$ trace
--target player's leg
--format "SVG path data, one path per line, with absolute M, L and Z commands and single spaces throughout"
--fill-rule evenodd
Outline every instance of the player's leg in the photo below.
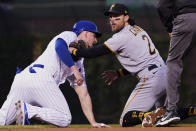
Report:
M 12 84 L 11 89 L 7 97 L 7 98 L 2 106 L 0 110 L 0 125 L 8 125 L 14 122 L 15 122 L 16 118 L 16 113 L 15 104 L 17 101 L 17 100 L 22 98 L 23 90 L 20 88 L 17 89 L 16 84 L 18 80 L 18 75 L 16 75 Z
M 164 83 L 165 77 L 165 73 L 163 69 L 165 69 L 165 67 L 163 66 L 157 70 L 155 74 L 151 75 L 150 74 L 148 78 L 143 77 L 137 85 L 136 87 L 131 94 L 126 104 L 123 112 L 121 116 L 120 122 L 121 126 L 132 126 L 136 124 L 141 124 L 142 121 L 147 114 L 149 114 L 149 112 L 152 108 L 154 106 L 161 106 L 165 103 L 164 102 L 161 97 L 164 95 L 165 95 L 165 81 Z M 160 99 L 162 102 L 162 103 L 159 101 Z
M 47 78 L 40 75 L 40 76 L 37 75 L 34 79 L 32 76 L 31 80 L 32 79 L 28 85 L 31 85 L 31 89 L 28 92 L 33 96 L 31 97 L 23 100 L 25 103 L 27 108 L 28 114 L 28 118 L 34 118 L 53 124 L 59 126 L 64 127 L 68 126 L 71 122 L 71 114 L 67 102 L 58 86 L 53 79 Z M 32 81 L 33 79 L 33 83 Z
M 12 100 L 14 100 L 13 96 L 8 96 L 6 100 L 3 104 L 0 110 L 0 125 L 6 125 L 10 124 L 15 121 L 15 108 L 14 103 L 16 103 Z
M 178 90 L 180 86 L 181 80 L 181 75 L 183 71 L 183 63 L 186 58 L 189 54 L 195 45 L 196 28 L 195 20 L 196 20 L 194 16 L 196 16 L 196 15 L 191 13 L 189 14 L 183 14 L 176 17 L 178 18 L 174 19 L 174 22 L 170 44 L 169 53 L 167 61 L 167 88 L 166 86 L 167 95 L 168 99 L 166 109 L 167 107 L 166 113 L 163 119 L 160 120 L 157 124 L 157 126 L 166 126 L 170 124 L 175 123 L 180 121 L 180 117 L 178 113 L 177 112 L 177 104 L 179 100 L 179 94 Z
M 140 81 L 136 87 L 131 94 L 125 106 L 120 119 L 120 125 L 123 127 L 132 126 L 138 124 L 139 124 L 143 121 L 142 120 L 146 114 L 145 113 L 149 111 L 153 106 L 154 104 L 153 99 L 151 95 L 151 90 L 148 89 L 150 88 L 145 88 L 144 84 L 145 85 L 147 81 L 145 78 L 142 80 L 140 80 Z
M 143 81 L 144 83 L 141 83 L 136 86 L 140 86 L 140 88 L 138 88 L 134 89 L 134 90 L 130 96 L 126 104 L 123 112 L 121 116 L 120 122 L 121 126 L 125 127 L 128 126 L 132 126 L 137 124 L 141 124 L 144 117 L 150 113 L 149 111 L 150 111 L 155 104 L 158 98 L 155 98 L 155 96 L 153 96 L 153 94 L 150 88 L 144 85 L 142 85 L 146 83 Z M 143 88 L 141 87 L 144 86 Z

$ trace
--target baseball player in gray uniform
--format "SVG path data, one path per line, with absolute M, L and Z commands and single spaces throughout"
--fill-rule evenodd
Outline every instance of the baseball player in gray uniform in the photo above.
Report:
M 85 80 L 85 74 L 83 64 L 83 58 L 79 59 L 80 60 L 74 62 L 68 50 L 68 45 L 72 42 L 76 41 L 81 40 L 85 41 L 89 47 L 96 43 L 97 41 L 96 37 L 101 35 L 96 26 L 93 22 L 89 21 L 80 21 L 73 26 L 73 32 L 69 31 L 63 32 L 52 39 L 48 45 L 46 49 L 40 57 L 22 71 L 18 70 L 6 100 L 0 110 L 0 125 L 8 125 L 16 121 L 16 124 L 20 125 L 24 125 L 25 123 L 30 124 L 28 119 L 35 118 L 48 123 L 62 127 L 67 127 L 71 122 L 72 117 L 66 100 L 58 86 L 68 80 L 70 84 L 74 89 L 79 97 L 82 109 L 84 113 L 90 124 L 94 127 L 110 127 L 104 124 L 95 122 L 94 113 L 93 115 L 91 99 L 88 93 L 87 86 Z
M 156 123 L 151 119 L 152 115 L 154 119 L 162 117 L 165 113 L 163 108 L 157 108 L 159 107 L 164 105 L 165 96 L 166 78 L 166 66 L 160 55 L 158 51 L 155 47 L 152 41 L 148 35 L 143 29 L 136 25 L 133 19 L 129 15 L 127 7 L 122 4 L 112 4 L 109 10 L 105 12 L 105 16 L 109 16 L 110 25 L 112 30 L 115 34 L 104 43 L 105 44 L 100 44 L 92 48 L 85 49 L 81 49 L 69 48 L 69 51 L 74 55 L 78 57 L 92 58 L 103 55 L 113 52 L 123 67 L 123 69 L 113 70 L 103 72 L 103 77 L 108 85 L 111 85 L 118 77 L 130 74 L 137 77 L 139 81 L 129 97 L 120 118 L 120 125 L 123 127 L 132 126 L 138 124 L 142 124 L 144 127 L 151 126 Z M 192 107 L 188 108 L 181 108 L 178 110 L 182 119 L 183 119 L 189 116 L 196 115 L 196 108 Z M 154 107 L 158 109 L 152 112 L 154 113 L 149 112 Z M 143 119 L 150 115 L 149 119 Z M 142 119 L 144 122 L 142 123 Z
M 135 88 L 130 95 L 125 106 L 120 119 L 120 125 L 124 127 L 133 125 L 141 123 L 142 120 L 148 111 L 154 106 L 156 102 L 160 103 L 159 106 L 163 104 L 163 103 L 157 101 L 165 94 L 165 69 L 166 67 L 164 62 L 149 36 L 143 29 L 136 25 L 133 20 L 129 17 L 128 13 L 128 9 L 122 4 L 113 4 L 107 12 L 106 10 L 105 15 L 110 17 L 109 19 L 112 31 L 116 33 L 103 44 L 99 44 L 99 45 L 93 48 L 85 49 L 69 49 L 72 54 L 76 56 L 85 57 L 89 58 L 98 56 L 106 54 L 113 52 L 123 67 L 124 68 L 116 71 L 106 71 L 103 73 L 103 77 L 106 81 L 109 86 L 113 81 L 117 79 L 118 75 L 121 76 L 126 74 L 130 74 L 134 76 L 138 77 L 139 81 Z

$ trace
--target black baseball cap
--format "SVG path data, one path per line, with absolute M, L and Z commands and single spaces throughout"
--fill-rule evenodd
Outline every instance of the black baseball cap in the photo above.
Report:
M 120 14 L 128 15 L 129 14 L 128 9 L 124 4 L 116 3 L 114 4 L 112 4 L 109 9 L 109 10 L 104 12 L 104 15 L 107 16 L 112 13 L 113 14 L 117 14 L 122 15 Z

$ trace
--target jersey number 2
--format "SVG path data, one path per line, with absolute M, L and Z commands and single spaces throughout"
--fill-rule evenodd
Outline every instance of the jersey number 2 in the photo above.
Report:
M 147 40 L 148 44 L 149 50 L 150 55 L 154 55 L 156 53 L 155 49 L 152 49 L 150 40 L 149 39 L 146 35 L 142 35 L 142 39 L 145 40 Z M 135 26 L 129 30 L 136 36 L 138 33 L 143 31 L 143 29 L 138 26 Z
M 151 44 L 148 37 L 146 35 L 142 35 L 142 39 L 145 40 L 149 41 L 148 42 L 149 51 L 150 55 L 154 55 L 156 53 L 155 49 L 153 49 L 151 48 Z

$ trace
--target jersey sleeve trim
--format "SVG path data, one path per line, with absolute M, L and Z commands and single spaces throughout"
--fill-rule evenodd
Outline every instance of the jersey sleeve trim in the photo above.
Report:
M 116 52 L 110 47 L 105 43 L 104 44 L 110 51 L 116 55 L 118 55 L 118 53 Z
M 119 75 L 119 76 L 123 77 L 124 75 L 123 70 L 121 68 L 117 70 L 117 72 Z

